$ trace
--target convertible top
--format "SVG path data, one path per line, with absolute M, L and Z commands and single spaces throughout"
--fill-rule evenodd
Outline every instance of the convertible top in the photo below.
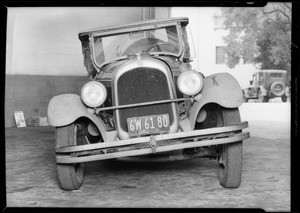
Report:
M 121 25 L 110 26 L 83 31 L 78 34 L 80 40 L 82 44 L 82 48 L 84 59 L 84 63 L 87 70 L 90 75 L 94 76 L 98 73 L 97 69 L 92 61 L 92 58 L 90 46 L 90 37 L 98 36 L 102 37 L 111 35 L 115 35 L 124 33 L 128 33 L 136 31 L 140 31 L 153 29 L 177 25 L 179 22 L 181 26 L 187 26 L 189 19 L 185 17 L 180 18 L 154 19 L 127 24 Z
M 145 27 L 151 27 L 152 24 L 154 28 L 155 27 L 159 27 L 161 25 L 165 25 L 163 26 L 170 24 L 170 25 L 175 24 L 178 22 L 182 22 L 180 23 L 184 26 L 188 24 L 188 18 L 186 17 L 181 17 L 179 18 L 174 18 L 158 19 L 154 19 L 127 24 L 122 25 L 118 25 L 106 27 L 92 29 L 80 32 L 78 35 L 80 40 L 82 40 L 86 39 L 86 36 L 93 34 L 101 35 L 101 34 L 105 35 L 110 34 L 114 34 L 119 32 L 128 31 L 133 31 L 137 30 L 142 29 Z

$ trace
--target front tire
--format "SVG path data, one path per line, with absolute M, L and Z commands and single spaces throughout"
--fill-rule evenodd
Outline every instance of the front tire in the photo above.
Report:
M 236 142 L 222 145 L 222 150 L 221 155 L 219 158 L 219 162 L 218 175 L 219 181 L 222 186 L 226 188 L 236 188 L 240 186 L 242 173 L 242 141 L 238 141 L 240 142 Z M 238 108 L 231 109 L 225 108 L 221 108 L 222 122 L 224 126 L 240 123 L 240 116 Z
M 57 164 L 57 170 L 58 180 L 60 185 L 62 189 L 67 190 L 76 190 L 80 188 L 83 182 L 84 171 L 84 167 L 83 163 L 78 163 L 80 164 Z M 78 126 L 78 125 L 74 123 L 67 126 L 59 127 L 56 128 L 56 145 L 57 147 L 64 146 L 75 146 L 79 144 L 83 144 L 84 137 L 83 139 L 79 134 L 80 130 L 80 126 Z
M 218 157 L 218 178 L 221 185 L 226 188 L 236 188 L 240 186 L 242 173 L 242 141 L 226 144 L 214 146 L 214 148 L 217 154 L 216 157 Z M 239 108 L 225 108 L 220 106 L 216 104 L 208 104 L 203 108 L 207 111 L 207 116 L 204 122 L 200 123 L 196 123 L 196 129 L 203 129 L 215 127 L 219 127 L 231 125 L 239 123 L 241 121 L 240 117 Z

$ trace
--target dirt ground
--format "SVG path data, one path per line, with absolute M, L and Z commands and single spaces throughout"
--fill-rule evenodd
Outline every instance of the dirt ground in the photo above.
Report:
M 85 177 L 83 185 L 79 190 L 70 192 L 64 191 L 60 189 L 57 181 L 54 148 L 54 127 L 48 127 L 6 128 L 6 179 L 7 207 L 14 207 L 158 207 L 165 207 L 174 208 L 178 207 L 191 208 L 261 208 L 267 211 L 290 211 L 290 103 L 272 102 L 274 103 L 245 103 L 240 109 L 242 120 L 249 121 L 249 127 L 246 131 L 250 132 L 251 138 L 244 141 L 243 148 L 243 173 L 241 186 L 236 189 L 225 189 L 219 184 L 217 176 L 217 162 L 207 159 L 197 159 L 169 163 L 149 163 L 110 161 L 85 163 Z

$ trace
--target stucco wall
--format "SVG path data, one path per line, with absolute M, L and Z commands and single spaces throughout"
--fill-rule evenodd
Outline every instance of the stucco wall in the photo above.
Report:
M 119 24 L 123 24 L 143 20 L 143 10 L 141 7 L 123 8 L 103 8 L 99 7 L 97 8 L 8 8 L 8 25 L 7 48 L 7 65 L 6 74 L 20 74 L 43 75 L 85 75 L 86 73 L 82 61 L 82 57 L 81 44 L 78 38 L 78 32 L 93 28 Z
M 25 119 L 32 116 L 46 116 L 48 103 L 53 96 L 65 93 L 74 93 L 79 94 L 83 84 L 89 80 L 84 66 L 80 40 L 78 38 L 78 33 L 84 30 L 101 27 L 135 22 L 156 17 L 161 18 L 169 17 L 169 8 L 127 7 L 115 7 L 71 8 L 29 8 L 8 8 L 7 35 L 6 69 L 5 92 L 5 127 L 15 126 L 13 113 L 20 110 L 24 112 Z

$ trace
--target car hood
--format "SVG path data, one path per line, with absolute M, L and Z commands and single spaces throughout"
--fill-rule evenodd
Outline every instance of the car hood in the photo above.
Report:
M 149 56 L 138 56 L 128 57 L 120 60 L 116 60 L 103 66 L 98 76 L 98 77 L 102 76 L 103 77 L 112 76 L 113 72 L 120 66 L 138 57 L 147 58 L 155 58 L 164 61 L 173 71 L 177 70 L 182 63 L 179 59 L 175 57 L 165 56 L 151 56 L 147 55 Z

